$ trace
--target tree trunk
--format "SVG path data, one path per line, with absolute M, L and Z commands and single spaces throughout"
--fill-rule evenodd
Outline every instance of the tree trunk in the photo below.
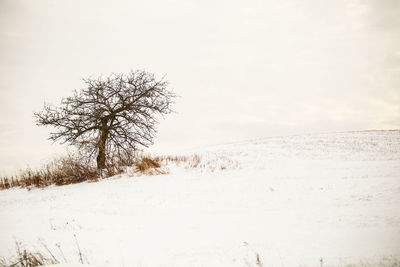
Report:
M 97 165 L 97 169 L 102 170 L 100 169 L 104 169 L 106 166 L 106 142 L 108 135 L 108 131 L 106 127 L 107 123 L 104 123 L 103 121 L 103 126 L 101 130 L 101 135 L 98 144 L 98 148 Z

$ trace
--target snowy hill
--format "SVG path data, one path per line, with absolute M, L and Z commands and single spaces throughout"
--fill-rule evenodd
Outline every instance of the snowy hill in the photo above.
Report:
M 400 130 L 387 131 L 371 131 L 277 137 L 210 147 L 180 154 L 185 155 L 196 154 L 196 162 L 167 162 L 165 168 L 170 174 L 151 176 L 134 176 L 127 174 L 98 182 L 40 189 L 12 189 L 0 191 L 1 225 L 0 256 L 6 258 L 15 253 L 14 244 L 16 240 L 24 243 L 26 248 L 43 249 L 44 242 L 60 261 L 76 262 L 78 245 L 92 266 L 348 266 L 400 266 Z

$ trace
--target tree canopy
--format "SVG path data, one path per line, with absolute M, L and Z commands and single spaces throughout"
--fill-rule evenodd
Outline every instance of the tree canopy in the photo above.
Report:
M 171 106 L 176 95 L 168 88 L 168 82 L 162 78 L 157 80 L 153 74 L 140 69 L 126 74 L 112 74 L 106 78 L 100 77 L 95 79 L 89 78 L 84 80 L 86 87 L 78 91 L 74 91 L 73 96 L 64 98 L 58 108 L 46 103 L 42 111 L 34 113 L 37 125 L 52 126 L 57 130 L 52 132 L 49 139 L 78 146 L 87 150 L 90 156 L 94 156 L 97 151 L 97 169 L 106 167 L 107 157 L 111 152 L 120 155 L 129 155 L 140 146 L 147 147 L 152 144 L 155 133 L 159 115 L 171 113 Z

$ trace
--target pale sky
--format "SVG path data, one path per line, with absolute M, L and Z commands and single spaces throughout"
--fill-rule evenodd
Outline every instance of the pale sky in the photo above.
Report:
M 160 77 L 165 75 L 172 89 L 180 96 L 175 106 L 176 114 L 169 115 L 159 124 L 159 131 L 151 151 L 155 153 L 179 151 L 208 145 L 280 135 L 356 130 L 400 128 L 400 0 L 331 0 L 229 1 L 207 0 L 200 1 L 184 0 L 119 1 L 79 0 L 0 0 L 0 113 L 0 175 L 10 173 L 18 169 L 43 163 L 66 149 L 47 140 L 52 128 L 36 127 L 32 112 L 41 110 L 44 101 L 58 105 L 62 98 L 71 95 L 72 90 L 83 88 L 82 78 L 145 69 Z

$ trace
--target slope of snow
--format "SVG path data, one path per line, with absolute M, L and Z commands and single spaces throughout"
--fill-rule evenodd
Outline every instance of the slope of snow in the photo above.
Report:
M 1 219 L 0 256 L 7 257 L 15 253 L 14 240 L 22 241 L 28 249 L 44 250 L 40 243 L 45 243 L 58 258 L 77 263 L 78 246 L 93 266 L 262 266 L 346 266 L 350 264 L 357 266 L 399 266 L 400 259 L 400 130 L 322 134 L 280 137 L 216 146 L 194 151 L 201 159 L 200 168 L 186 168 L 170 163 L 170 175 L 132 177 L 127 174 L 98 182 L 31 190 L 15 189 L 0 191 L 0 213 Z

